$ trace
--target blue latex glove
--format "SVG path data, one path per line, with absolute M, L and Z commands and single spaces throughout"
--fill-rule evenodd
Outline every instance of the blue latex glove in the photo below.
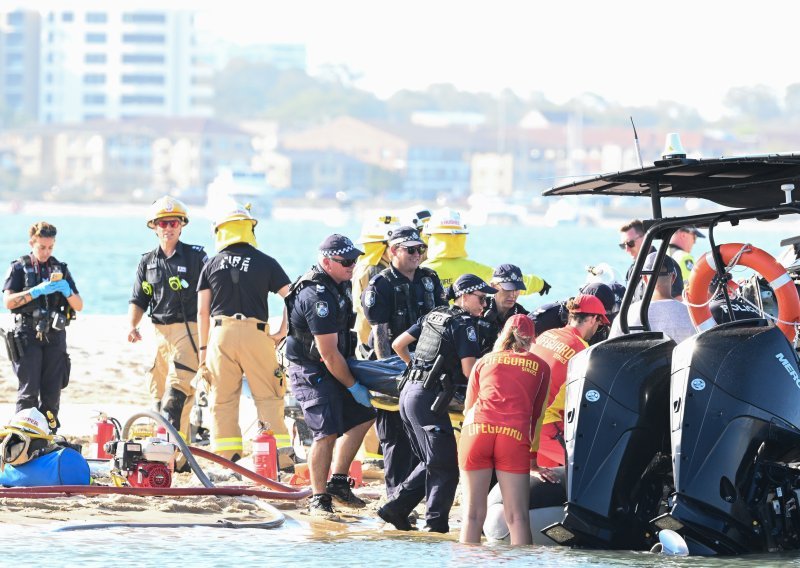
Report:
M 56 282 L 44 281 L 29 290 L 32 298 L 35 299 L 43 295 L 48 295 L 53 293 L 57 291 L 57 286 L 60 281 Z
M 55 291 L 63 294 L 66 299 L 73 293 L 69 284 L 67 281 L 62 279 L 54 283 L 55 285 Z
M 356 381 L 353 386 L 349 387 L 348 390 L 352 395 L 357 402 L 362 405 L 368 407 L 372 407 L 370 400 L 370 395 L 368 389 Z

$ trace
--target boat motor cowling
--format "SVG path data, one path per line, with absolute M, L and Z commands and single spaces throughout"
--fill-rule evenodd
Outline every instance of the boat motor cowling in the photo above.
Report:
M 663 477 L 670 477 L 668 408 L 671 358 L 675 342 L 661 333 L 647 332 L 626 335 L 599 343 L 576 355 L 569 364 L 565 410 L 565 439 L 567 451 L 567 501 L 564 520 L 543 530 L 545 534 L 560 544 L 616 549 L 648 549 L 654 542 L 649 522 L 657 512 L 664 493 Z
M 717 326 L 682 343 L 674 353 L 670 411 L 675 492 L 671 512 L 653 521 L 657 527 L 677 529 L 686 539 L 692 552 L 730 554 L 800 548 L 800 514 L 794 489 L 799 487 L 800 471 L 785 465 L 800 460 L 800 372 L 796 353 L 779 328 L 768 326 L 766 320 L 746 320 Z

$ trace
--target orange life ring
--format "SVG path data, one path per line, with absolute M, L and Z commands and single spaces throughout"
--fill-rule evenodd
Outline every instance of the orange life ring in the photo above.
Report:
M 722 259 L 726 265 L 746 246 L 748 250 L 738 258 L 737 264 L 746 266 L 756 271 L 769 282 L 776 296 L 779 310 L 778 317 L 780 322 L 776 324 L 792 343 L 796 337 L 794 323 L 800 322 L 800 297 L 794 284 L 784 267 L 777 262 L 770 254 L 754 246 L 737 243 L 728 243 L 719 246 Z M 713 256 L 709 251 L 697 261 L 690 275 L 686 297 L 691 318 L 699 332 L 714 326 L 717 322 L 713 319 L 708 302 L 710 295 L 709 287 L 716 272 Z

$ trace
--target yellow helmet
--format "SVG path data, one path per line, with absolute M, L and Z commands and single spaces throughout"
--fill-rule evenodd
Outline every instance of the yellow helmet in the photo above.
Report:
M 450 209 L 443 209 L 433 213 L 423 229 L 424 233 L 428 235 L 435 234 L 468 234 L 467 226 L 462 221 L 460 213 L 458 211 Z
M 189 223 L 189 219 L 185 205 L 179 200 L 169 196 L 165 196 L 154 201 L 148 215 L 147 226 L 153 230 L 155 227 L 155 221 L 162 218 L 171 217 L 177 217 L 181 219 L 182 227 Z
M 357 244 L 363 244 L 375 242 L 383 242 L 388 240 L 389 231 L 398 228 L 400 224 L 399 218 L 392 215 L 382 215 L 373 220 L 368 220 L 362 227 L 361 235 L 357 241 Z
M 253 227 L 257 226 L 258 221 L 250 214 L 251 204 L 242 205 L 238 205 L 232 210 L 227 211 L 215 220 L 213 224 L 215 230 L 226 223 L 234 221 L 250 221 Z

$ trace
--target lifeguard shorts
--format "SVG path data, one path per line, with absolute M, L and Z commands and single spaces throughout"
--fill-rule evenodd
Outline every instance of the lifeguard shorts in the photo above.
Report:
M 499 471 L 511 473 L 528 473 L 530 469 L 530 442 L 528 436 L 513 427 L 474 423 L 463 427 L 461 432 L 458 450 L 459 466 L 462 470 L 469 471 L 494 468 Z

